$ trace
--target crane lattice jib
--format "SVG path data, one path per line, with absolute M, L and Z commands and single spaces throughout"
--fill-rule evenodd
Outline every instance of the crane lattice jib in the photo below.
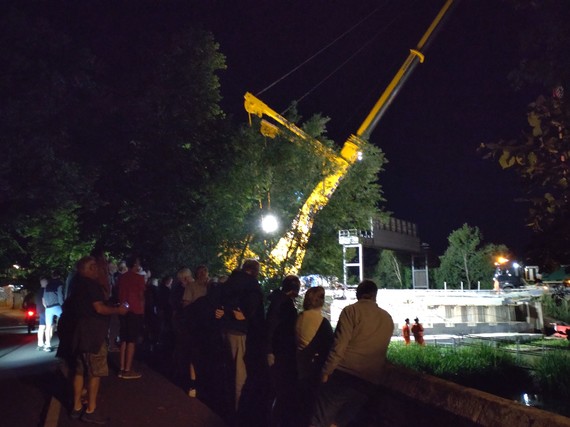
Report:
M 263 116 L 268 116 L 285 128 L 302 139 L 308 141 L 317 153 L 328 159 L 333 165 L 332 169 L 324 179 L 318 183 L 299 211 L 286 234 L 279 241 L 270 254 L 270 260 L 273 265 L 283 267 L 276 273 L 287 274 L 297 274 L 301 267 L 316 214 L 326 205 L 351 166 L 355 163 L 361 150 L 380 119 L 416 65 L 424 61 L 422 50 L 435 33 L 446 14 L 453 4 L 455 0 L 447 0 L 444 5 L 423 36 L 415 49 L 411 49 L 409 55 L 366 118 L 357 131 L 356 135 L 351 135 L 344 144 L 339 155 L 316 139 L 308 135 L 304 131 L 288 121 L 250 93 L 245 94 L 245 108 L 248 113 L 256 115 L 263 120 Z M 274 137 L 279 130 L 274 124 L 265 123 L 266 135 Z
M 282 274 L 297 274 L 302 264 L 316 214 L 326 205 L 351 165 L 355 160 L 350 163 L 343 159 L 336 164 L 334 172 L 329 173 L 324 179 L 317 184 L 294 219 L 291 226 L 286 234 L 280 239 L 275 247 L 270 254 L 270 260 L 272 265 L 283 266 Z
M 317 154 L 329 160 L 334 164 L 338 161 L 338 155 L 331 149 L 324 145 L 319 141 L 308 134 L 294 124 L 290 122 L 252 94 L 247 92 L 244 97 L 245 98 L 244 105 L 245 109 L 250 115 L 253 114 L 261 118 L 266 115 L 298 137 L 309 142 Z M 262 123 L 262 125 L 271 126 L 270 124 Z M 250 119 L 250 126 L 251 124 L 251 117 Z

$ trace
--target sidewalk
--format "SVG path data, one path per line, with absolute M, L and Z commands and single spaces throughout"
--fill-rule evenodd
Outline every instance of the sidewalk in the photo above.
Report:
M 142 378 L 134 380 L 124 380 L 117 377 L 115 368 L 118 364 L 118 353 L 109 353 L 109 376 L 102 379 L 99 392 L 98 409 L 102 414 L 109 417 L 108 426 L 156 426 L 183 427 L 227 427 L 220 417 L 213 412 L 197 398 L 189 398 L 182 389 L 140 360 L 135 360 L 136 369 L 142 373 Z M 58 427 L 83 426 L 88 425 L 78 420 L 71 420 L 68 415 L 71 398 L 71 381 L 66 378 L 66 368 L 62 365 L 50 374 L 53 382 L 49 385 L 51 400 L 43 421 L 43 427 Z M 6 327 L 20 327 L 24 324 L 25 312 L 21 309 L 11 309 L 0 305 L 0 315 Z M 56 347 L 59 342 L 56 334 L 51 343 Z M 35 351 L 35 342 L 26 345 L 34 345 Z
M 110 376 L 102 379 L 98 402 L 98 410 L 104 415 L 109 417 L 108 426 L 158 426 L 181 427 L 227 427 L 222 420 L 197 398 L 190 398 L 181 389 L 140 361 L 135 362 L 138 371 L 142 372 L 142 378 L 133 380 L 126 380 L 118 378 L 113 368 L 114 359 L 119 357 L 117 353 L 111 353 Z M 58 389 L 62 392 L 53 397 L 44 427 L 63 427 L 87 425 L 79 420 L 71 420 L 68 415 L 69 410 L 68 403 L 71 397 L 70 382 L 64 378 L 62 368 L 58 380 L 61 385 Z M 59 413 L 56 419 L 55 412 Z

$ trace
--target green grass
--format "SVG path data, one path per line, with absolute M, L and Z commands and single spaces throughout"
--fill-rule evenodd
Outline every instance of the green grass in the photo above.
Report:
M 424 346 L 412 345 L 406 346 L 401 343 L 391 343 L 388 352 L 388 358 L 392 363 L 404 366 L 423 372 L 443 377 L 453 377 L 492 372 L 513 364 L 511 356 L 490 346 L 485 345 L 463 346 L 454 347 L 450 346 Z
M 475 388 L 502 396 L 508 396 L 524 383 L 530 381 L 525 371 L 518 368 L 512 355 L 488 345 L 452 346 L 434 346 L 430 345 L 423 347 L 415 345 L 406 346 L 402 343 L 396 342 L 390 344 L 388 352 L 388 360 L 394 364 L 403 366 L 463 385 Z
M 424 346 L 412 345 L 406 346 L 400 342 L 391 343 L 388 350 L 388 360 L 392 363 L 471 387 L 506 397 L 512 396 L 514 392 L 531 389 L 549 395 L 570 395 L 570 353 L 567 340 L 539 340 L 532 343 L 532 347 L 547 347 L 551 349 L 543 355 L 534 357 L 531 371 L 517 366 L 517 359 L 515 355 L 497 347 L 481 344 L 465 346 Z

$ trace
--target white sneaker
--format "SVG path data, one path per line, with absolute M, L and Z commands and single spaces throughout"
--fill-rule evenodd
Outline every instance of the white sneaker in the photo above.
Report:
M 138 379 L 142 377 L 142 374 L 139 373 L 135 371 L 131 370 L 132 371 L 123 371 L 122 376 L 120 376 L 120 378 L 125 379 Z

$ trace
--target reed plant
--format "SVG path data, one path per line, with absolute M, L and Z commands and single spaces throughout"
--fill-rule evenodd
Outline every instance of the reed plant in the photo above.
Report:
M 548 351 L 534 366 L 533 372 L 533 376 L 540 386 L 541 390 L 548 394 L 566 396 L 570 395 L 570 352 L 566 349 Z
M 454 377 L 475 374 L 489 373 L 503 369 L 514 364 L 510 355 L 498 349 L 488 345 L 454 346 L 424 346 L 412 345 L 406 346 L 401 343 L 391 343 L 388 352 L 388 358 L 392 363 L 408 367 L 412 369 L 442 377 Z
M 402 343 L 396 342 L 390 344 L 388 352 L 388 359 L 391 363 L 429 374 L 464 385 L 500 395 L 510 394 L 512 388 L 519 386 L 521 382 L 528 381 L 526 373 L 517 366 L 512 355 L 492 346 L 483 344 L 454 346 L 442 346 L 430 345 L 426 346 L 410 345 L 406 346 Z
M 526 363 L 524 367 L 518 365 L 523 358 L 517 357 L 508 346 L 494 346 L 480 343 L 468 345 L 452 346 L 431 345 L 423 346 L 412 344 L 407 346 L 400 342 L 391 343 L 388 350 L 388 360 L 392 363 L 463 385 L 491 393 L 509 399 L 524 393 L 533 393 L 538 394 L 548 401 L 550 411 L 569 416 L 570 412 L 567 408 L 567 398 L 570 394 L 570 348 L 567 340 L 538 340 L 529 344 L 533 347 L 541 347 L 546 350 L 537 355 L 535 350 L 533 360 L 530 366 Z

